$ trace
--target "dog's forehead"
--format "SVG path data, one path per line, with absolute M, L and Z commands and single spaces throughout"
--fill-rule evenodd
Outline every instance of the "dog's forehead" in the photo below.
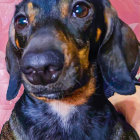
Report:
M 94 3 L 92 4 L 96 3 L 103 4 L 107 4 L 108 3 L 109 5 L 109 1 L 107 0 L 81 0 L 83 1 L 79 0 L 26 0 L 27 3 L 31 2 L 32 3 L 39 6 L 40 7 L 45 9 L 49 11 L 52 7 L 56 6 L 59 7 L 60 5 L 60 7 L 64 5 L 65 4 L 71 5 L 73 3 L 82 2 L 86 1 L 84 2 Z
M 22 6 L 19 6 L 19 10 L 21 7 L 28 7 L 29 10 L 34 7 L 35 8 L 39 9 L 40 13 L 42 10 L 42 13 L 47 14 L 48 14 L 48 15 L 54 11 L 54 13 L 60 12 L 64 12 L 64 10 L 66 11 L 70 5 L 72 1 L 73 0 L 27 0 L 22 2 L 24 3 L 20 5 Z
M 91 3 L 96 6 L 94 7 L 96 10 L 96 7 L 100 7 L 102 5 L 109 7 L 110 7 L 110 3 L 109 0 L 82 0 L 82 1 L 80 0 L 23 0 L 22 3 L 17 6 L 18 11 L 20 11 L 23 7 L 24 11 L 26 6 L 27 7 L 30 8 L 32 3 L 32 7 L 35 7 L 39 9 L 39 12 L 43 11 L 42 13 L 46 14 L 46 16 L 52 14 L 52 12 L 56 15 L 62 15 L 60 16 L 65 17 L 68 13 L 69 11 L 70 13 L 70 10 L 74 5 L 75 4 L 79 2 L 84 2 L 84 1 L 90 3 Z
M 66 18 L 71 14 L 71 10 L 70 10 L 73 0 L 23 0 L 20 4 L 16 6 L 15 17 L 20 14 L 28 16 L 30 18 L 31 16 L 31 21 L 35 21 L 33 20 L 36 19 L 36 24 L 37 22 L 39 23 L 43 21 L 45 22 L 48 18 L 51 19 L 58 19 L 60 21 Z

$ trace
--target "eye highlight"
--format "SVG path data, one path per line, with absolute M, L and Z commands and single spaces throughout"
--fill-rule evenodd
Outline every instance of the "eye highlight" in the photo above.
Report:
M 23 16 L 18 16 L 15 21 L 15 27 L 18 29 L 24 29 L 28 24 L 29 23 L 27 17 Z
M 81 3 L 76 4 L 73 9 L 72 15 L 75 17 L 82 18 L 87 16 L 89 12 L 90 7 L 85 3 L 83 2 L 79 2 Z

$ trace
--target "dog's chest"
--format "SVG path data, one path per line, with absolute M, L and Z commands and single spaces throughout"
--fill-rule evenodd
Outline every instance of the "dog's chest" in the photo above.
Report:
M 68 129 L 69 127 L 69 121 L 70 119 L 76 111 L 76 107 L 72 105 L 66 104 L 62 102 L 58 101 L 53 101 L 55 102 L 49 103 L 49 106 L 51 110 L 53 115 L 55 115 L 59 120 L 60 118 L 60 122 L 62 122 L 61 124 L 64 129 Z
M 18 120 L 15 122 L 13 122 L 12 126 L 16 127 L 15 132 L 16 130 L 15 134 L 17 134 L 21 136 L 21 140 L 24 140 L 24 137 L 26 137 L 26 140 L 41 140 L 39 139 L 46 140 L 78 140 L 76 139 L 85 140 L 91 140 L 96 138 L 94 137 L 101 139 L 99 138 L 107 132 L 105 131 L 101 131 L 102 129 L 99 125 L 97 120 L 95 119 L 97 118 L 94 112 L 95 111 L 90 110 L 90 107 L 85 105 L 81 106 L 75 106 L 63 103 L 63 102 L 58 101 L 47 103 L 45 103 L 37 101 L 31 102 L 33 101 L 27 98 L 18 102 L 16 105 L 14 110 L 16 115 L 12 120 Z M 18 129 L 17 124 L 20 125 L 20 130 Z M 96 132 L 100 132 L 104 134 L 99 135 L 97 134 L 100 134 Z

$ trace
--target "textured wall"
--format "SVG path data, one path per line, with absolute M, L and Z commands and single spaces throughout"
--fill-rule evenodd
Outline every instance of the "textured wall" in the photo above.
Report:
M 21 91 L 16 99 L 15 99 L 11 101 L 10 102 L 6 101 L 6 91 L 8 83 L 8 77 L 9 77 L 6 71 L 5 60 L 5 48 L 8 37 L 8 31 L 10 22 L 14 11 L 14 6 L 21 0 L 0 0 L 0 131 L 1 129 L 1 128 L 4 123 L 9 117 L 16 101 L 18 100 L 21 94 L 22 90 Z M 140 0 L 111 0 L 112 3 L 117 10 L 121 19 L 130 25 L 130 26 L 135 32 L 139 40 L 140 40 Z

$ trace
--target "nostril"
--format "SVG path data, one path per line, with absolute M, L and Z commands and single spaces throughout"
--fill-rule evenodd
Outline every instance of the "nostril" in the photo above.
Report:
M 24 74 L 35 74 L 36 72 L 36 70 L 30 67 L 25 67 L 27 68 L 23 68 L 22 70 Z
M 62 68 L 62 66 L 58 66 L 60 67 L 51 65 L 49 66 L 48 67 L 48 71 L 52 73 L 54 73 L 61 70 Z
M 48 69 L 48 71 L 53 72 L 57 71 L 58 69 L 58 67 L 53 66 L 49 66 Z

